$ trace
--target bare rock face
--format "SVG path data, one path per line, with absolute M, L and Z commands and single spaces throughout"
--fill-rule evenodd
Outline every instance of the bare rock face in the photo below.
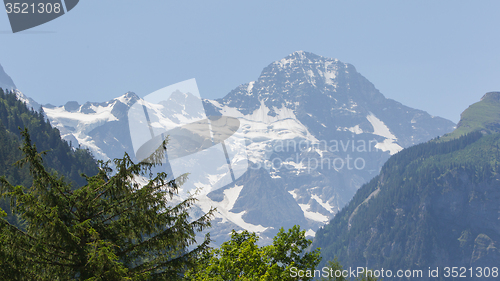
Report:
M 436 192 L 436 196 L 431 201 L 430 216 L 434 218 L 435 225 L 442 229 L 437 236 L 444 245 L 448 245 L 450 249 L 444 257 L 452 264 L 458 264 L 476 267 L 498 266 L 500 259 L 498 244 L 500 240 L 500 177 L 491 178 L 481 182 L 476 182 L 464 172 L 446 177 L 447 184 L 442 187 L 441 194 Z M 435 256 L 436 262 L 443 257 Z M 457 176 L 460 180 L 456 181 Z
M 471 266 L 476 267 L 495 267 L 499 265 L 497 263 L 500 258 L 499 242 L 493 240 L 485 234 L 479 234 L 474 241 L 474 248 L 472 253 L 471 262 Z

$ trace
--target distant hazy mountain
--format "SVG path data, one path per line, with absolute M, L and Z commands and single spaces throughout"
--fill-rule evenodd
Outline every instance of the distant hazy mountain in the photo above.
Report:
M 410 108 L 385 97 L 351 65 L 332 59 L 301 51 L 266 66 L 257 80 L 240 86 L 220 100 L 206 100 L 205 108 L 210 115 L 222 115 L 238 117 L 242 123 L 247 144 L 247 152 L 255 167 L 266 167 L 252 172 L 236 184 L 243 187 L 240 192 L 236 187 L 227 190 L 227 195 L 223 200 L 222 189 L 207 195 L 212 199 L 210 203 L 221 207 L 225 206 L 226 201 L 234 204 L 228 215 L 238 213 L 245 222 L 265 227 L 270 237 L 281 224 L 287 227 L 298 222 L 311 233 L 328 220 L 349 201 L 360 186 L 375 176 L 389 156 L 404 148 L 427 140 L 453 130 L 455 124 L 442 118 L 431 116 L 425 112 Z
M 349 201 L 360 186 L 375 176 L 389 156 L 404 148 L 453 131 L 455 124 L 443 118 L 431 116 L 423 111 L 410 108 L 385 97 L 350 64 L 300 51 L 272 63 L 264 69 L 257 80 L 237 87 L 222 99 L 203 101 L 207 115 L 224 115 L 239 118 L 251 167 L 236 183 L 209 193 L 202 191 L 199 196 L 199 211 L 207 211 L 210 206 L 216 206 L 219 210 L 211 233 L 218 243 L 225 241 L 231 229 L 246 229 L 258 232 L 264 238 L 274 236 L 281 226 L 289 227 L 299 223 L 311 236 Z M 100 159 L 122 157 L 124 150 L 133 155 L 127 113 L 131 105 L 139 99 L 135 94 L 128 94 L 104 103 L 84 103 L 69 102 L 62 106 L 45 106 L 44 110 L 53 125 L 59 128 L 63 137 L 74 145 L 88 146 Z M 222 175 L 207 175 L 203 178 L 191 178 L 185 186 L 207 187 L 215 183 Z M 161 116 L 171 121 L 173 117 Z M 227 149 L 240 149 L 235 146 Z
M 395 275 L 397 269 L 423 270 L 423 276 L 418 278 L 384 278 L 384 280 L 445 280 L 446 267 L 457 267 L 465 280 L 484 280 L 485 273 L 492 278 L 492 272 L 500 263 L 500 164 L 500 92 L 491 92 L 463 112 L 457 130 L 442 138 L 408 148 L 391 157 L 384 165 L 379 175 L 359 189 L 350 203 L 328 224 L 317 232 L 312 248 L 322 247 L 323 262 L 337 258 L 347 267 L 366 267 L 374 269 L 391 269 Z M 440 273 L 439 278 L 429 278 L 428 270 L 438 268 Z
M 32 108 L 35 110 L 39 110 L 41 105 L 36 102 L 32 99 L 26 96 L 20 91 L 17 88 L 10 76 L 6 73 L 1 65 L 0 66 L 0 88 L 1 88 L 5 91 L 12 91 L 16 93 L 17 98 L 25 103 L 29 107 L 27 108 Z
M 0 88 L 4 89 L 5 90 L 11 90 L 16 89 L 16 87 L 13 81 L 10 76 L 6 73 L 5 72 L 2 66 L 0 64 Z
M 124 151 L 134 155 L 131 141 L 127 115 L 128 110 L 133 103 L 140 98 L 133 93 L 128 93 L 122 96 L 104 103 L 95 103 L 90 102 L 80 105 L 75 101 L 69 101 L 63 106 L 58 107 L 49 105 L 44 106 L 44 110 L 51 122 L 51 124 L 59 129 L 63 138 L 72 143 L 73 146 L 81 145 L 90 149 L 98 159 L 106 160 L 123 157 Z

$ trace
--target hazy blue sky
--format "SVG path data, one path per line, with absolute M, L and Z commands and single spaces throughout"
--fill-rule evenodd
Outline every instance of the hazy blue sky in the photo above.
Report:
M 18 34 L 11 34 L 6 13 L 0 13 L 0 63 L 24 93 L 39 102 L 60 105 L 72 100 L 82 103 L 86 101 L 105 101 L 131 91 L 143 96 L 165 86 L 191 78 L 196 78 L 203 98 L 220 98 L 240 84 L 256 80 L 265 66 L 299 49 L 352 64 L 386 96 L 402 103 L 457 122 L 462 111 L 488 91 L 500 91 L 500 1 L 254 1 L 250 1 L 82 0 L 71 12 L 49 23 Z

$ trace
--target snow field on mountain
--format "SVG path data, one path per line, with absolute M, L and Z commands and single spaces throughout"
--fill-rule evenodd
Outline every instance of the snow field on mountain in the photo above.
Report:
M 229 221 L 244 229 L 254 232 L 259 233 L 263 232 L 269 228 L 261 225 L 256 225 L 245 222 L 242 217 L 247 211 L 243 211 L 239 213 L 234 213 L 230 211 L 233 207 L 235 203 L 238 198 L 243 186 L 237 186 L 224 190 L 224 199 L 220 202 L 213 201 L 205 195 L 201 195 L 197 197 L 198 201 L 196 205 L 197 205 L 201 208 L 203 212 L 207 212 L 213 207 L 217 208 L 217 211 L 215 215 L 216 218 L 221 218 L 223 223 Z
M 91 109 L 96 113 L 69 112 L 63 106 L 51 108 L 45 107 L 43 109 L 53 126 L 57 127 L 60 131 L 63 139 L 70 141 L 72 136 L 79 142 L 72 145 L 80 145 L 84 147 L 88 147 L 99 159 L 108 160 L 109 158 L 95 143 L 95 141 L 87 134 L 92 130 L 108 122 L 114 121 L 118 120 L 111 112 L 115 103 L 110 103 L 106 106 L 99 106 L 91 105 Z
M 329 219 L 328 217 L 322 214 L 317 212 L 309 211 L 311 205 L 307 204 L 298 204 L 304 213 L 304 216 L 308 219 L 319 222 L 324 223 L 328 221 Z M 287 192 L 290 193 L 294 199 L 298 199 L 298 196 L 294 190 L 291 190 Z M 316 198 L 319 198 L 316 194 L 312 196 L 316 196 Z M 324 202 L 320 199 L 321 203 L 320 204 Z M 311 196 L 311 198 L 315 199 Z
M 245 115 L 236 109 L 219 103 L 215 101 L 210 101 L 214 105 L 219 108 L 222 115 L 238 118 L 241 123 L 240 127 L 242 131 L 236 133 L 239 137 L 243 137 L 247 142 L 247 153 L 250 161 L 255 163 L 267 160 L 266 151 L 272 151 L 272 147 L 274 143 L 287 140 L 304 140 L 313 143 L 319 142 L 297 118 L 293 110 L 284 106 L 280 108 L 273 107 L 273 111 L 275 112 L 275 116 L 270 116 L 268 112 L 272 111 L 265 105 L 264 101 L 261 101 L 260 107 L 250 114 Z
M 208 211 L 212 206 L 217 207 L 216 222 L 210 232 L 219 243 L 225 241 L 231 228 L 241 228 L 260 233 L 263 239 L 283 224 L 297 222 L 311 235 L 347 203 L 357 188 L 378 172 L 385 158 L 408 146 L 415 144 L 446 130 L 447 123 L 435 119 L 431 120 L 425 112 L 403 107 L 386 98 L 366 79 L 350 65 L 336 60 L 300 51 L 268 65 L 256 80 L 239 86 L 225 97 L 218 100 L 203 100 L 205 107 L 191 106 L 199 103 L 200 98 L 185 91 L 159 103 L 144 97 L 144 101 L 134 95 L 132 100 L 144 103 L 155 135 L 176 127 L 207 118 L 205 108 L 213 114 L 237 118 L 240 122 L 240 127 L 231 138 L 224 141 L 234 173 L 246 173 L 241 164 L 249 160 L 251 166 L 266 169 L 238 182 L 236 186 L 227 186 L 232 180 L 222 146 L 195 152 L 204 159 L 189 158 L 184 160 L 193 164 L 183 171 L 192 173 L 182 189 L 179 200 L 189 191 L 196 192 L 198 200 L 196 211 Z M 97 147 L 91 137 L 80 131 L 72 131 L 70 126 L 94 126 L 98 123 L 86 124 L 87 120 L 76 115 L 54 114 L 48 118 L 62 132 L 65 139 L 78 138 L 81 144 L 92 149 L 98 158 L 104 158 L 107 154 L 116 155 L 124 149 L 132 155 L 134 151 L 134 132 L 130 132 L 132 143 L 128 139 L 127 130 L 122 134 L 115 131 L 99 130 L 91 134 L 101 147 Z M 331 161 L 337 159 L 343 160 L 350 156 L 364 158 L 367 169 L 351 170 L 334 165 L 330 168 Z M 131 96 L 122 96 L 105 104 L 119 104 L 114 112 L 123 125 L 128 121 L 121 118 L 132 105 Z M 354 143 L 374 141 L 375 149 L 369 154 L 355 149 Z M 145 130 L 135 133 L 149 140 L 151 135 L 145 116 L 136 123 Z M 215 202 L 207 194 L 219 188 L 227 188 L 218 194 L 223 201 Z M 244 207 L 239 214 L 231 211 L 239 197 Z M 272 206 L 263 221 L 254 211 L 263 211 L 266 206 Z M 265 185 L 270 188 L 254 192 L 252 188 Z M 333 140 L 337 144 L 338 150 L 327 149 Z M 381 120 L 373 114 L 387 109 Z M 311 167 L 324 161 L 329 164 L 317 169 Z M 387 116 L 402 116 L 402 120 L 394 120 Z M 414 130 L 404 130 L 405 126 L 413 126 Z M 265 206 L 259 204 L 273 197 Z M 254 180 L 262 180 L 262 185 Z M 139 112 L 143 113 L 142 103 Z M 276 212 L 277 208 L 285 212 Z M 128 106 L 123 107 L 118 101 Z
M 373 134 L 381 136 L 387 138 L 381 143 L 376 143 L 375 147 L 384 151 L 389 151 L 391 155 L 395 154 L 403 149 L 401 146 L 396 143 L 397 137 L 392 134 L 387 126 L 371 112 L 366 117 L 369 122 L 370 122 L 374 129 Z

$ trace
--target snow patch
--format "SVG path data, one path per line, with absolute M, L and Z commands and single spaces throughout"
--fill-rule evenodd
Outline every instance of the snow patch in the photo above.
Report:
M 390 131 L 388 127 L 379 119 L 371 112 L 370 111 L 368 116 L 367 114 L 367 119 L 372 125 L 374 129 L 373 135 L 374 134 L 385 137 L 386 138 L 397 140 L 396 136 L 393 135 Z
M 316 232 L 311 229 L 308 229 L 305 234 L 306 237 L 315 237 Z
M 334 206 L 330 205 L 328 202 L 324 202 L 318 195 L 314 194 L 310 197 L 315 200 L 324 208 L 331 213 L 336 213 L 334 209 Z
M 394 140 L 390 139 L 386 139 L 381 143 L 377 143 L 374 147 L 383 151 L 389 151 L 390 155 L 393 155 L 397 153 L 403 149 L 403 148 L 396 143 L 395 142 Z
M 347 130 L 352 132 L 353 133 L 358 134 L 362 134 L 363 132 L 363 130 L 359 127 L 361 126 L 357 125 L 356 126 L 348 128 L 346 128 Z
M 27 104 L 31 103 L 30 102 L 30 101 L 23 93 L 18 90 L 14 90 L 14 91 L 16 95 L 17 99 Z
M 403 149 L 400 145 L 396 143 L 397 139 L 395 135 L 392 134 L 387 126 L 370 111 L 366 118 L 370 122 L 374 129 L 373 134 L 381 136 L 387 138 L 381 143 L 376 143 L 375 147 L 384 151 L 389 151 L 390 155 L 395 154 Z
M 302 210 L 306 218 L 309 219 L 320 222 L 324 223 L 328 221 L 329 219 L 328 217 L 320 213 L 316 212 L 308 211 L 310 207 L 308 204 L 298 204 Z
M 234 213 L 230 211 L 233 207 L 243 187 L 242 185 L 235 185 L 234 187 L 224 190 L 224 199 L 220 202 L 213 201 L 205 195 L 201 195 L 197 198 L 198 200 L 197 205 L 206 213 L 213 207 L 217 208 L 215 215 L 216 218 L 221 218 L 223 223 L 229 221 L 237 225 L 242 228 L 252 232 L 260 233 L 268 229 L 268 227 L 264 227 L 261 225 L 256 225 L 245 222 L 242 217 L 246 211 L 243 211 L 239 213 Z
M 248 95 L 251 95 L 251 93 L 255 83 L 255 81 L 251 81 L 253 82 L 250 82 L 247 88 L 247 91 Z

